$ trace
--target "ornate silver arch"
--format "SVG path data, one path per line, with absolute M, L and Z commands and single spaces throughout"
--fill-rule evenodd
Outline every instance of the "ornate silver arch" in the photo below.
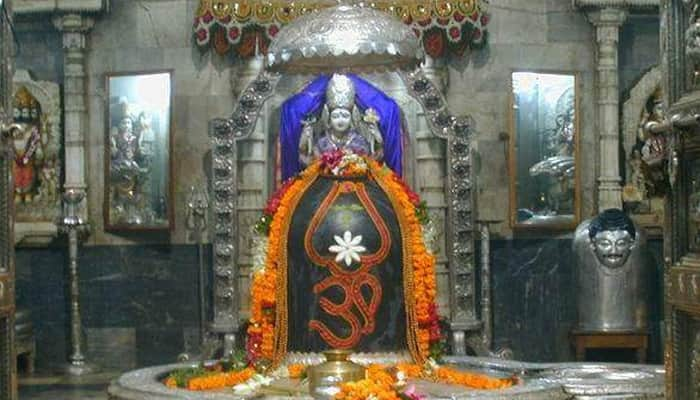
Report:
M 474 124 L 470 117 L 454 117 L 447 109 L 447 103 L 441 92 L 421 70 L 406 73 L 399 72 L 409 94 L 419 102 L 424 109 L 432 133 L 447 142 L 446 170 L 447 174 L 447 217 L 445 237 L 449 270 L 449 299 L 453 349 L 456 354 L 465 354 L 467 343 L 479 353 L 486 353 L 480 334 L 483 326 L 477 311 L 475 276 L 475 244 L 473 176 L 471 140 L 474 132 Z M 237 142 L 250 136 L 253 131 L 264 104 L 274 93 L 281 75 L 264 71 L 259 74 L 242 93 L 230 118 L 210 121 L 210 134 L 213 146 L 211 167 L 212 185 L 213 241 L 214 295 L 214 320 L 211 327 L 212 332 L 224 336 L 224 349 L 233 348 L 236 333 L 240 327 L 237 254 L 238 219 L 237 188 Z

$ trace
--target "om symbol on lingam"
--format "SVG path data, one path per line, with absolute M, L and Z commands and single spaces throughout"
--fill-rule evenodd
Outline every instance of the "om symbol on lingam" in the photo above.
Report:
M 371 334 L 375 329 L 375 315 L 382 299 L 382 284 L 370 271 L 386 259 L 389 252 L 391 242 L 389 230 L 371 200 L 364 185 L 358 182 L 336 182 L 321 204 L 311 221 L 305 235 L 305 248 L 310 259 L 315 264 L 328 269 L 331 275 L 315 284 L 313 288 L 314 294 L 321 296 L 331 288 L 337 288 L 342 295 L 342 301 L 334 302 L 330 297 L 319 297 L 320 310 L 332 316 L 338 317 L 349 325 L 351 333 L 342 337 L 323 322 L 316 319 L 309 321 L 309 328 L 318 332 L 324 341 L 335 348 L 348 349 L 357 345 L 364 335 Z M 332 205 L 343 195 L 355 195 L 368 215 L 379 233 L 379 248 L 372 254 L 366 254 L 367 250 L 362 244 L 362 235 L 353 236 L 352 232 L 346 231 L 341 235 L 333 235 L 336 243 L 328 248 L 329 255 L 320 255 L 313 244 L 313 237 Z

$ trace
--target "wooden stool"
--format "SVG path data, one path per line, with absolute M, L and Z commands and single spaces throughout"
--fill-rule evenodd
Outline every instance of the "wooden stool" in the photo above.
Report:
M 575 330 L 571 332 L 571 339 L 576 351 L 576 357 L 577 361 L 585 361 L 587 349 L 611 348 L 618 349 L 636 349 L 636 357 L 638 362 L 642 364 L 646 362 L 646 358 L 648 345 L 648 332 L 601 332 L 579 331 Z

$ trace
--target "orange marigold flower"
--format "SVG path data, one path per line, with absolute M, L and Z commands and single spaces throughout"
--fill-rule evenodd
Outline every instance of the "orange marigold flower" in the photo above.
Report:
M 461 371 L 446 367 L 439 367 L 434 371 L 435 379 L 440 382 L 444 383 L 460 385 L 477 389 L 500 389 L 509 387 L 513 385 L 513 379 L 499 379 L 480 374 L 477 374 Z
M 291 364 L 287 366 L 287 370 L 289 374 L 289 377 L 293 379 L 298 379 L 302 378 L 306 371 L 306 366 L 302 364 Z

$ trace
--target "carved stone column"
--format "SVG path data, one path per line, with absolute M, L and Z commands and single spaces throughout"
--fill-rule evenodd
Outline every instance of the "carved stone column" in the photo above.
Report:
M 86 154 L 86 123 L 87 119 L 85 58 L 87 32 L 94 26 L 94 19 L 80 14 L 66 14 L 53 17 L 54 26 L 63 34 L 64 62 L 64 110 L 65 132 L 65 176 L 64 191 L 75 191 L 85 193 L 87 188 L 85 172 Z M 78 208 L 78 215 L 87 222 L 87 204 L 85 199 Z
M 425 60 L 421 68 L 426 77 L 431 80 L 436 87 L 445 95 L 449 86 L 449 74 L 446 62 L 444 59 L 435 59 L 427 55 L 426 54 Z
M 599 141 L 599 161 L 600 169 L 598 181 L 598 206 L 599 210 L 622 207 L 621 191 L 621 181 L 619 163 L 619 145 L 620 129 L 619 106 L 618 51 L 619 32 L 627 16 L 627 11 L 616 8 L 605 8 L 587 13 L 588 19 L 596 27 L 597 59 L 597 105 Z

